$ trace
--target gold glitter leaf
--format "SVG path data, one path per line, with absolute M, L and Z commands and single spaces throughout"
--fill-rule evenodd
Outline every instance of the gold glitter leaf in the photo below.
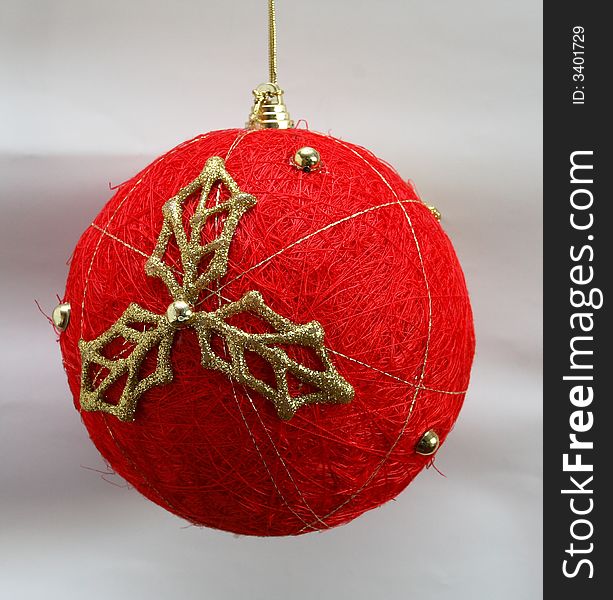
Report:
M 212 157 L 207 162 L 200 175 L 187 186 L 181 189 L 178 194 L 166 202 L 162 210 L 164 218 L 163 225 L 153 252 L 146 264 L 146 274 L 159 277 L 167 286 L 174 299 L 193 303 L 197 301 L 199 293 L 209 285 L 226 274 L 229 248 L 240 218 L 256 201 L 254 197 L 248 194 L 241 193 L 237 185 L 227 172 L 222 159 L 218 157 Z M 173 235 L 180 250 L 183 273 L 182 286 L 177 282 L 173 269 L 164 262 L 164 255 Z M 202 230 L 207 220 L 222 213 L 226 215 L 221 234 L 217 238 L 206 244 L 201 243 Z M 213 185 L 219 181 L 226 185 L 232 194 L 229 200 L 207 209 L 207 200 Z M 195 211 L 190 220 L 190 235 L 185 231 L 183 223 L 183 212 L 185 200 L 200 189 L 200 197 Z M 199 267 L 202 260 L 211 254 L 213 254 L 205 274 L 199 275 Z
M 202 365 L 207 368 L 220 370 L 236 381 L 255 390 L 272 401 L 280 417 L 289 420 L 301 406 L 314 403 L 343 403 L 350 402 L 354 394 L 353 388 L 338 373 L 331 362 L 323 343 L 324 331 L 321 325 L 315 321 L 302 325 L 297 325 L 276 313 L 266 305 L 260 293 L 253 291 L 246 293 L 239 301 L 226 304 L 216 311 L 197 313 L 192 326 L 198 333 L 202 355 Z M 251 312 L 261 317 L 275 329 L 274 333 L 248 333 L 226 322 L 228 318 L 245 312 Z M 277 388 L 273 387 L 251 374 L 245 358 L 245 351 L 255 352 L 271 365 L 274 372 Z M 293 360 L 278 345 L 293 345 L 312 349 L 325 367 L 320 371 L 309 368 Z M 317 389 L 316 392 L 294 396 L 290 394 L 287 377 L 289 371 L 297 380 Z M 226 343 L 230 357 L 228 362 L 215 354 L 211 344 L 211 339 L 214 334 L 219 335 Z
M 160 278 L 167 287 L 172 301 L 165 315 L 157 315 L 132 303 L 115 324 L 93 341 L 79 341 L 82 363 L 80 404 L 83 410 L 107 412 L 125 421 L 133 420 L 139 398 L 152 387 L 170 383 L 173 377 L 170 355 L 176 329 L 180 327 L 192 327 L 199 338 L 202 367 L 220 371 L 236 382 L 255 390 L 271 401 L 282 419 L 290 419 L 301 406 L 316 403 L 348 403 L 355 393 L 352 387 L 336 370 L 325 347 L 323 327 L 316 321 L 298 325 L 273 311 L 257 291 L 247 292 L 240 300 L 227 303 L 214 311 L 193 311 L 200 293 L 226 274 L 230 247 L 241 216 L 257 202 L 254 197 L 241 191 L 226 170 L 223 158 L 211 157 L 197 178 L 181 190 L 163 206 L 163 224 L 154 249 L 145 266 L 147 275 Z M 274 330 L 270 333 L 251 333 L 227 322 L 232 316 L 250 313 L 261 318 Z M 270 365 L 274 374 L 275 387 L 254 376 L 247 363 L 246 355 L 253 352 Z M 324 367 L 320 370 L 310 368 L 291 358 L 280 346 L 292 346 L 313 352 Z M 173 237 L 180 251 L 182 279 L 179 284 L 175 269 L 165 263 L 164 258 Z M 219 236 L 203 244 L 203 229 L 209 217 L 217 219 L 222 213 L 225 217 Z M 226 186 L 231 194 L 229 199 L 211 207 L 206 206 L 213 187 L 218 181 Z M 114 341 L 120 338 L 133 345 L 129 354 L 108 358 L 104 353 Z M 200 197 L 186 232 L 183 215 L 185 201 L 197 191 Z M 157 348 L 157 365 L 153 373 L 141 379 L 139 375 L 144 361 Z M 212 346 L 212 336 L 218 336 L 225 342 L 229 356 L 227 360 L 217 355 Z M 125 376 L 126 380 L 117 403 L 109 402 L 108 391 Z M 293 378 L 311 390 L 307 393 L 291 394 L 288 378 Z M 96 367 L 107 373 L 98 384 L 92 372 Z M 203 273 L 199 272 L 205 258 L 209 261 Z
M 139 397 L 152 387 L 172 382 L 173 375 L 170 359 L 170 352 L 174 336 L 173 328 L 164 317 L 148 311 L 135 304 L 131 304 L 116 323 L 101 335 L 91 341 L 80 340 L 79 345 L 82 357 L 80 405 L 86 411 L 102 411 L 113 415 L 124 421 L 132 421 Z M 122 338 L 136 346 L 128 356 L 124 357 L 107 358 L 103 353 L 105 348 L 117 338 Z M 139 379 L 139 371 L 146 357 L 156 346 L 158 347 L 157 366 L 154 372 L 143 379 Z M 127 373 L 127 379 L 119 400 L 116 404 L 105 401 L 106 394 L 110 387 Z M 108 370 L 108 374 L 96 387 L 91 369 L 97 366 Z M 144 323 L 143 332 L 134 328 L 136 323 Z M 145 325 L 153 325 L 153 329 L 147 329 Z

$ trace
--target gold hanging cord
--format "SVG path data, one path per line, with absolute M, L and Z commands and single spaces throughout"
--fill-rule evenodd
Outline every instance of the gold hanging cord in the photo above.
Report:
M 277 51 L 276 28 L 276 13 L 274 0 L 268 0 L 269 57 L 269 82 L 261 84 L 253 90 L 254 101 L 246 128 L 251 129 L 264 129 L 268 128 L 283 129 L 291 128 L 294 124 L 291 119 L 283 100 L 283 91 L 277 84 Z
M 276 38 L 276 25 L 275 4 L 274 0 L 269 0 L 269 9 L 268 13 L 269 17 L 269 82 L 275 85 L 277 84 L 277 64 L 276 47 L 277 43 Z

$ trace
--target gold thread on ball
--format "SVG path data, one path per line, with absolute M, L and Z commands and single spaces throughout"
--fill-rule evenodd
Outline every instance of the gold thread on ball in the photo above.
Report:
M 64 332 L 67 328 L 70 320 L 71 308 L 70 303 L 59 303 L 54 309 L 52 313 L 52 319 L 55 326 L 58 331 Z
M 319 169 L 321 158 L 319 152 L 315 149 L 309 146 L 298 149 L 293 158 L 293 164 L 298 168 L 307 173 Z
M 431 429 L 424 433 L 419 441 L 416 446 L 416 451 L 417 453 L 425 456 L 429 456 L 433 454 L 438 450 L 440 443 L 439 436 L 435 431 Z

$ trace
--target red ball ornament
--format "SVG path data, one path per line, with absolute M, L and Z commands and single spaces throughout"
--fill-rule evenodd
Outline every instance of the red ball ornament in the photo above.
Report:
M 298 129 L 214 131 L 181 144 L 121 186 L 77 243 L 63 300 L 71 306 L 70 322 L 59 339 L 74 400 L 91 438 L 113 469 L 152 501 L 195 524 L 251 535 L 294 535 L 337 526 L 397 496 L 429 461 L 454 424 L 467 388 L 474 347 L 472 316 L 463 274 L 451 245 L 433 212 L 418 197 L 413 187 L 367 150 L 332 137 Z

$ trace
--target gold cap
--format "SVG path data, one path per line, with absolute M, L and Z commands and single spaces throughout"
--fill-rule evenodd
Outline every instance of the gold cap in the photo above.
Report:
M 254 102 L 246 127 L 249 129 L 264 129 L 268 128 L 281 129 L 288 129 L 294 126 L 283 100 L 283 90 L 277 85 L 273 83 L 263 83 L 253 90 Z

